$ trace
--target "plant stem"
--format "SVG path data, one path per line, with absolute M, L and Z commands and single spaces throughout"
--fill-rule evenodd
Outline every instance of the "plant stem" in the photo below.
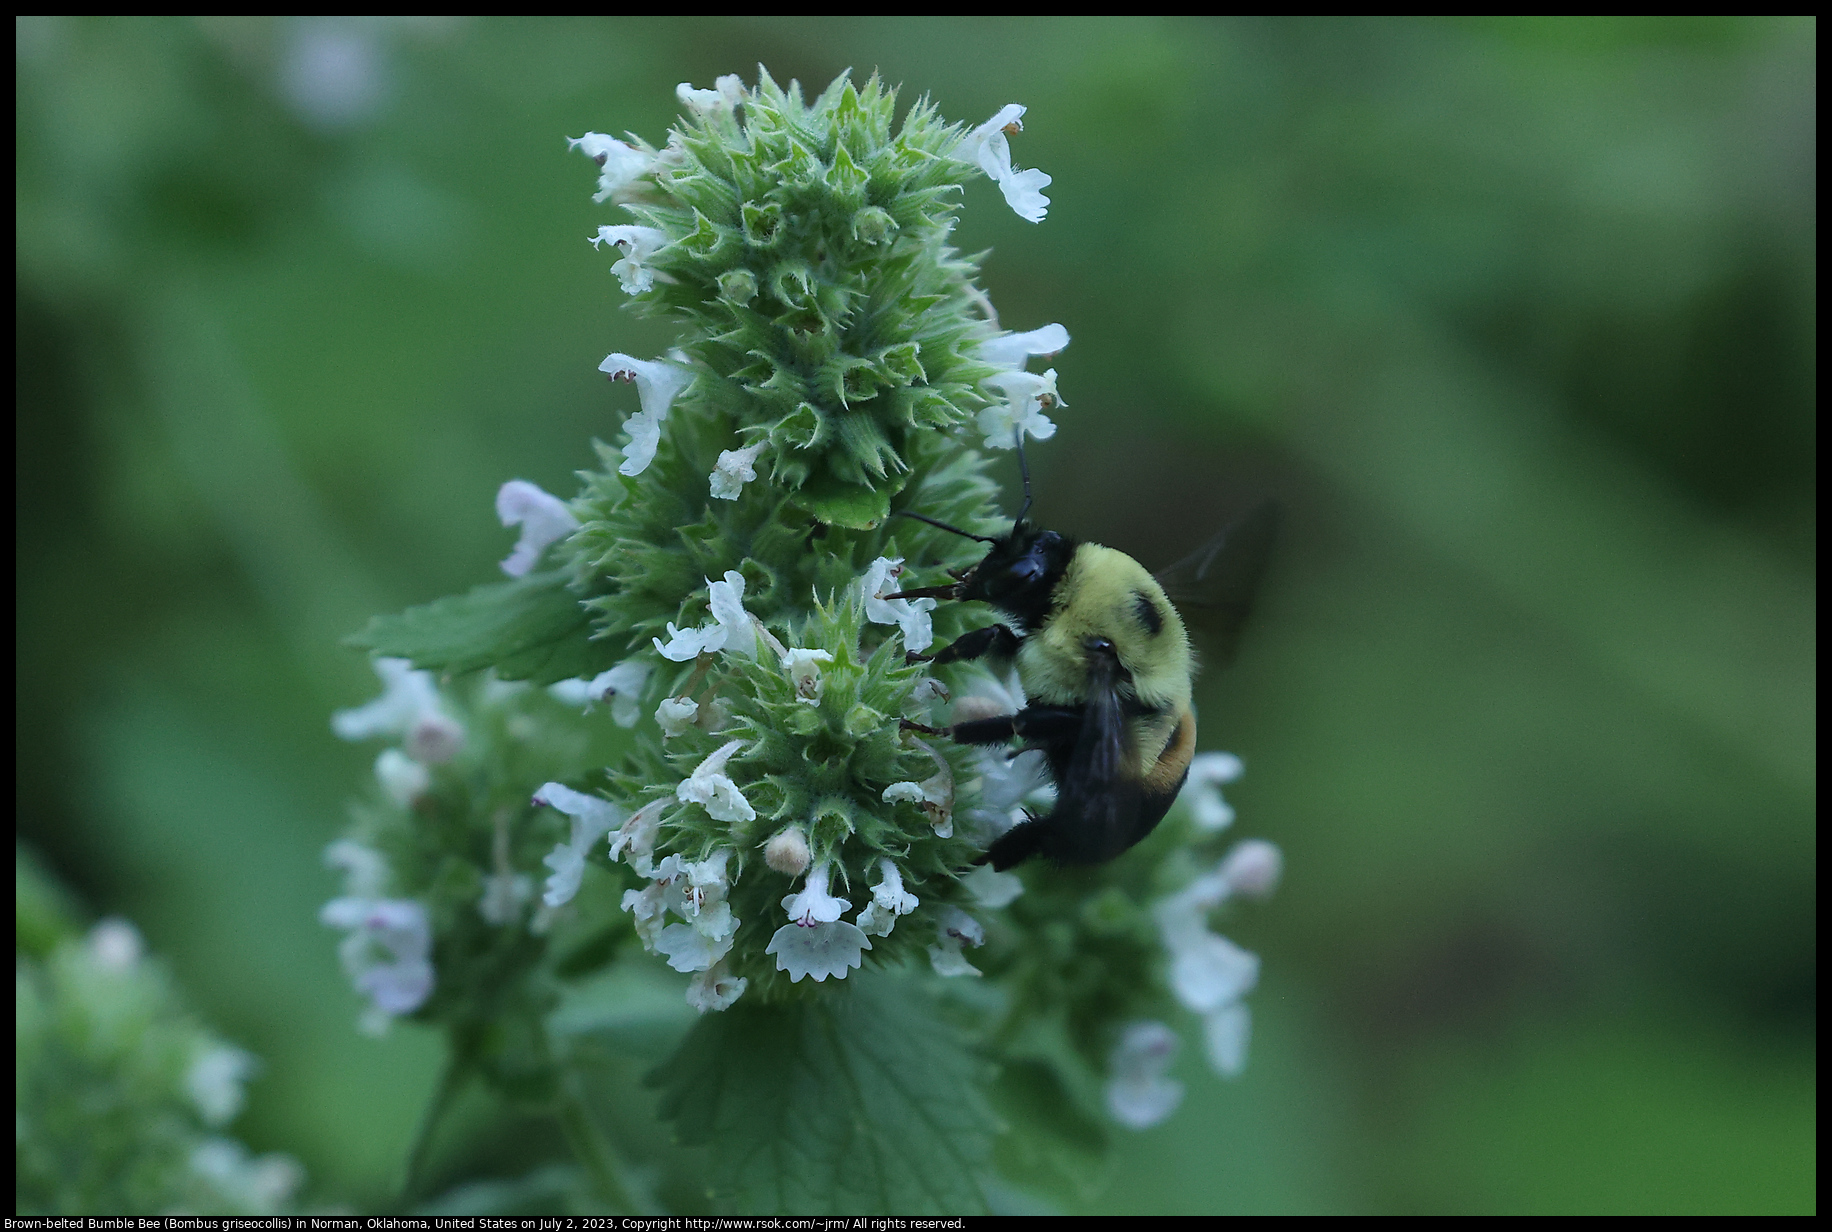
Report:
M 569 1145 L 590 1178 L 594 1191 L 618 1213 L 649 1213 L 640 1209 L 622 1179 L 623 1168 L 615 1150 L 590 1115 L 577 1079 L 569 1077 L 562 1082 L 556 1110 L 556 1114 Z
M 404 1205 L 415 1197 L 425 1179 L 425 1172 L 436 1130 L 470 1073 L 469 1054 L 463 1050 L 453 1049 L 448 1055 L 438 1084 L 421 1117 L 407 1156 L 400 1186 L 400 1197 Z

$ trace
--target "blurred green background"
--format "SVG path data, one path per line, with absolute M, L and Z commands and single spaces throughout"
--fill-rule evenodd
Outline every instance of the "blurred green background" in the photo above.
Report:
M 1283 845 L 1289 873 L 1280 897 L 1232 930 L 1266 959 L 1249 1074 L 1224 1086 L 1186 1049 L 1187 1105 L 1167 1125 L 1123 1139 L 1112 1183 L 1091 1210 L 1144 1212 L 1803 1212 L 1815 1209 L 1815 22 L 1745 18 L 1412 21 L 590 20 L 302 22 L 18 19 L 18 831 L 95 912 L 130 915 L 215 1025 L 267 1060 L 240 1130 L 255 1148 L 299 1155 L 320 1199 L 365 1205 L 386 1192 L 438 1062 L 437 1040 L 411 1028 L 368 1041 L 315 910 L 336 886 L 319 861 L 374 753 L 332 739 L 327 714 L 373 694 L 374 677 L 338 640 L 369 616 L 485 581 L 511 543 L 491 512 L 496 486 L 518 476 L 560 492 L 634 403 L 594 370 L 605 352 L 658 353 L 667 329 L 632 319 L 588 234 L 615 214 L 590 202 L 594 170 L 561 140 L 590 129 L 663 138 L 679 83 L 768 67 L 818 87 L 849 66 L 934 95 L 947 116 L 975 124 L 1010 100 L 1030 107 L 1014 157 L 1055 177 L 1045 224 L 1020 222 L 985 182 L 970 187 L 961 231 L 1009 328 L 1066 324 L 1059 436 L 1033 450 L 1041 520 L 1165 564 L 1261 494 L 1285 501 L 1288 532 L 1241 662 L 1201 684 L 1205 746 L 1241 753 L 1240 830 Z M 491 1174 L 487 1132 L 468 1166 Z

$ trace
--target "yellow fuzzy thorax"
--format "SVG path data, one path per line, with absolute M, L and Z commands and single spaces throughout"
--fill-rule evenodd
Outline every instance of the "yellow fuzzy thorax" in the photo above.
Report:
M 1099 636 L 1111 640 L 1132 679 L 1131 690 L 1142 703 L 1166 711 L 1165 723 L 1144 725 L 1153 730 L 1144 743 L 1161 746 L 1190 700 L 1192 657 L 1186 629 L 1157 580 L 1132 557 L 1103 545 L 1080 544 L 1053 593 L 1051 617 L 1025 637 L 1017 657 L 1021 681 L 1032 700 L 1064 706 L 1085 701 L 1088 675 L 1086 640 Z M 1154 636 L 1135 608 L 1141 593 L 1157 607 L 1163 622 Z M 1139 747 L 1135 752 L 1150 758 L 1152 750 Z

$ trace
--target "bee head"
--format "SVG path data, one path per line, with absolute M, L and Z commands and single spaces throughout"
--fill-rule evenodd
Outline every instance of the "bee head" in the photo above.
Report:
M 1050 609 L 1052 595 L 1078 545 L 1068 536 L 1018 521 L 1007 536 L 994 540 L 985 557 L 963 578 L 956 590 L 956 598 L 986 601 L 1014 615 L 1033 628 L 1041 624 Z

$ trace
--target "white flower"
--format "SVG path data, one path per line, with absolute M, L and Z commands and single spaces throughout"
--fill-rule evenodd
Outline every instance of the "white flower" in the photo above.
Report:
M 978 357 L 984 362 L 1003 369 L 1022 370 L 1028 358 L 1034 356 L 1053 356 L 1066 348 L 1071 339 L 1065 327 L 1059 323 L 1052 323 L 1037 329 L 1021 333 L 1006 332 L 981 343 L 978 349 Z
M 679 737 L 692 725 L 699 711 L 698 703 L 691 699 L 670 697 L 662 700 L 655 713 L 655 717 L 662 730 L 665 739 Z
M 630 816 L 612 836 L 609 847 L 611 860 L 625 859 L 641 876 L 654 876 L 654 871 L 651 860 L 662 817 L 670 802 L 668 797 L 661 797 L 645 805 Z
M 792 983 L 808 975 L 819 983 L 828 977 L 845 978 L 849 969 L 862 966 L 862 952 L 873 948 L 870 939 L 856 925 L 842 921 L 809 925 L 787 924 L 775 931 L 765 953 L 775 955 L 778 969 L 790 974 Z
M 677 971 L 685 973 L 705 971 L 724 958 L 731 948 L 732 941 L 729 933 L 715 940 L 690 924 L 670 924 L 661 930 L 655 941 L 655 950 L 667 958 L 669 966 Z
M 382 696 L 362 707 L 337 711 L 332 716 L 333 731 L 342 739 L 354 741 L 380 735 L 398 735 L 406 737 L 407 754 L 425 766 L 450 760 L 461 749 L 464 734 L 461 726 L 446 713 L 430 673 L 415 670 L 407 659 L 382 657 L 372 660 L 372 667 L 385 686 Z
M 521 577 L 529 573 L 547 547 L 571 534 L 580 525 L 564 502 L 526 480 L 512 480 L 503 484 L 496 497 L 496 511 L 502 526 L 521 525 L 520 539 L 511 554 L 499 564 L 503 572 L 512 577 Z
M 678 785 L 676 795 L 682 802 L 701 805 L 713 820 L 728 822 L 750 821 L 757 815 L 733 780 L 723 772 L 723 767 L 735 751 L 742 746 L 743 740 L 734 740 L 727 743 L 706 758 L 693 772 L 691 776 Z
M 380 853 L 349 840 L 339 840 L 330 844 L 323 854 L 323 861 L 329 867 L 343 871 L 345 875 L 344 895 L 361 898 L 375 898 L 383 896 L 389 880 L 389 870 L 385 859 Z
M 1235 812 L 1222 797 L 1220 787 L 1241 777 L 1244 767 L 1241 759 L 1232 754 L 1221 752 L 1197 754 L 1191 762 L 1182 795 L 1189 803 L 1197 829 L 1207 832 L 1220 832 L 1235 821 Z
M 616 196 L 654 168 L 655 156 L 605 134 L 588 132 L 582 138 L 567 138 L 569 146 L 582 152 L 600 165 L 601 169 L 594 201 L 600 203 Z
M 701 1013 L 725 1010 L 742 996 L 748 985 L 748 979 L 733 977 L 722 960 L 710 968 L 697 972 L 689 984 L 686 995 L 687 1003 Z
M 899 625 L 906 651 L 919 652 L 927 649 L 934 641 L 930 613 L 937 605 L 933 598 L 888 600 L 881 597 L 884 593 L 895 589 L 894 582 L 901 571 L 902 559 L 879 557 L 872 562 L 861 582 L 867 619 L 874 623 Z
M 822 864 L 809 871 L 802 891 L 785 897 L 781 903 L 793 923 L 806 927 L 819 923 L 832 923 L 851 907 L 850 901 L 835 897 L 828 893 L 831 866 Z
M 376 778 L 390 799 L 403 808 L 409 808 L 430 787 L 431 775 L 427 767 L 413 760 L 398 749 L 388 747 L 379 754 L 374 766 Z
M 716 78 L 715 88 L 711 90 L 696 89 L 690 83 L 682 82 L 677 85 L 677 97 L 684 106 L 702 115 L 708 115 L 735 108 L 744 102 L 745 91 L 740 77 L 734 74 Z
M 764 447 L 764 441 L 740 450 L 721 451 L 714 470 L 709 477 L 710 495 L 713 499 L 735 500 L 739 497 L 743 484 L 758 479 L 754 464 L 757 457 Z
M 676 349 L 662 360 L 644 361 L 619 353 L 608 355 L 598 368 L 614 381 L 633 381 L 637 387 L 642 410 L 626 418 L 624 426 L 632 438 L 619 467 L 619 473 L 631 477 L 641 474 L 652 461 L 659 445 L 661 428 L 675 399 L 694 376 L 687 357 Z
M 255 1058 L 242 1050 L 226 1045 L 216 1045 L 201 1050 L 187 1070 L 185 1081 L 186 1091 L 208 1125 L 219 1126 L 231 1121 L 244 1105 L 244 1082 L 258 1069 Z
M 700 654 L 713 652 L 723 647 L 726 635 L 724 629 L 716 623 L 704 627 L 682 630 L 677 628 L 673 622 L 668 622 L 666 627 L 670 639 L 665 643 L 659 638 L 651 638 L 656 650 L 666 659 L 676 662 L 690 661 Z
M 725 648 L 747 655 L 755 652 L 755 619 L 741 606 L 746 583 L 742 574 L 734 570 L 727 570 L 719 582 L 708 581 L 709 607 L 713 616 L 725 633 Z
M 125 973 L 135 967 L 145 951 L 140 935 L 131 923 L 119 918 L 108 918 L 98 923 L 91 931 L 87 939 L 89 953 L 99 966 L 106 970 Z
M 620 727 L 629 728 L 634 727 L 641 715 L 640 697 L 652 669 L 650 664 L 640 659 L 629 659 L 592 678 L 588 685 L 587 694 L 592 701 L 610 701 L 613 721 Z
M 718 582 L 708 582 L 708 596 L 713 622 L 696 629 L 680 630 L 671 622 L 666 626 L 671 638 L 665 644 L 658 638 L 651 638 L 657 650 L 664 657 L 677 662 L 687 662 L 702 653 L 712 653 L 728 648 L 743 654 L 754 654 L 756 638 L 754 618 L 743 608 L 742 598 L 746 583 L 742 573 L 729 569 Z
M 278 1153 L 252 1158 L 240 1143 L 221 1138 L 207 1138 L 196 1146 L 188 1160 L 191 1171 L 223 1197 L 218 1199 L 265 1214 L 286 1206 L 305 1178 L 304 1169 L 294 1160 Z
M 1027 108 L 1017 104 L 1008 104 L 985 123 L 973 130 L 964 138 L 956 156 L 976 163 L 997 182 L 1008 204 L 1021 218 L 1034 223 L 1043 221 L 1050 201 L 1039 191 L 1051 183 L 1051 177 L 1039 170 L 1017 171 L 1013 168 L 1007 133 L 1022 131 L 1021 118 Z
M 1175 1033 L 1163 1022 L 1149 1021 L 1128 1025 L 1109 1060 L 1110 1077 L 1106 1087 L 1107 1108 L 1116 1121 L 1140 1131 L 1162 1122 L 1178 1107 L 1183 1095 L 1183 1086 L 1166 1075 L 1181 1045 Z
M 932 965 L 937 974 L 947 977 L 967 975 L 978 976 L 982 973 L 967 961 L 962 954 L 962 945 L 980 946 L 984 940 L 984 928 L 978 921 L 958 907 L 947 906 L 939 913 L 937 921 L 938 945 L 928 947 Z
M 1041 375 L 1019 370 L 1003 372 L 986 379 L 983 383 L 999 390 L 1005 399 L 981 410 L 976 421 L 987 448 L 1011 449 L 1016 446 L 1019 431 L 1035 440 L 1049 439 L 1056 432 L 1056 425 L 1043 413 L 1043 409 L 1067 405 L 1060 397 L 1056 387 L 1056 370 L 1050 369 Z
M 610 243 L 624 255 L 611 266 L 611 272 L 617 275 L 624 291 L 632 295 L 652 289 L 656 273 L 644 263 L 667 243 L 667 235 L 658 229 L 639 225 L 602 225 L 590 242 L 595 246 Z
M 1256 985 L 1261 961 L 1256 956 L 1206 928 L 1206 912 L 1243 888 L 1231 878 L 1244 872 L 1243 880 L 1256 888 L 1264 882 L 1266 852 L 1250 849 L 1238 863 L 1232 857 L 1181 891 L 1157 904 L 1153 910 L 1171 963 L 1169 977 L 1172 991 L 1186 1007 L 1204 1017 L 1208 1056 L 1217 1073 L 1232 1077 L 1244 1067 L 1250 1019 L 1242 999 Z
M 888 785 L 881 795 L 882 801 L 888 803 L 922 803 L 925 797 L 922 787 L 914 781 L 900 781 Z
M 811 853 L 807 841 L 800 828 L 790 827 L 772 836 L 764 845 L 764 859 L 767 867 L 792 878 L 800 876 L 808 867 L 811 861 Z
M 857 917 L 858 927 L 869 935 L 886 936 L 891 933 L 898 918 L 914 910 L 920 904 L 917 896 L 905 890 L 900 872 L 890 859 L 880 859 L 882 879 L 873 889 L 873 900 Z
M 567 815 L 572 822 L 569 841 L 558 844 L 542 861 L 553 871 L 546 882 L 543 901 L 548 908 L 559 908 L 576 896 L 583 876 L 586 854 L 592 844 L 608 831 L 621 826 L 628 819 L 623 810 L 603 799 L 578 792 L 557 783 L 550 782 L 543 785 L 532 798 L 535 805 L 551 807 Z
M 834 662 L 832 654 L 826 650 L 814 649 L 792 648 L 785 651 L 781 658 L 782 667 L 794 683 L 799 700 L 812 704 L 818 702 L 823 690 L 823 681 L 819 664 Z
M 647 950 L 654 952 L 656 938 L 666 921 L 668 883 L 664 881 L 652 881 L 649 885 L 639 889 L 626 890 L 621 900 L 621 907 L 632 914 L 635 931 Z
M 346 897 L 331 900 L 319 912 L 322 924 L 349 931 L 339 949 L 340 960 L 358 991 L 371 999 L 372 1009 L 363 1019 L 364 1029 L 374 1034 L 385 1030 L 391 1018 L 412 1012 L 427 1000 L 436 980 L 430 959 L 432 939 L 426 908 L 415 900 Z
M 1237 843 L 1216 871 L 1232 893 L 1255 899 L 1268 899 L 1276 888 L 1282 872 L 1282 854 L 1277 846 L 1267 841 L 1254 839 Z
M 1023 881 L 1014 874 L 994 871 L 989 865 L 976 865 L 971 871 L 960 879 L 961 885 L 967 890 L 978 906 L 988 909 L 999 909 L 1007 906 L 1024 892 Z
M 728 953 L 739 922 L 727 904 L 729 849 L 721 849 L 699 862 L 688 861 L 678 854 L 668 856 L 650 870 L 652 881 L 645 889 L 626 891 L 621 904 L 633 914 L 636 931 L 648 950 L 666 956 L 671 967 L 684 973 L 709 970 Z M 685 923 L 667 924 L 669 912 L 679 916 Z

